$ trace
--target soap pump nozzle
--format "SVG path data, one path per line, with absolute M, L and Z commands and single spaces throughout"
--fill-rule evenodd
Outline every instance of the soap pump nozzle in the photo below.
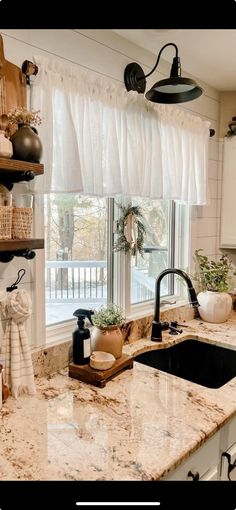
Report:
M 90 322 L 92 326 L 93 324 L 91 316 L 94 314 L 94 311 L 92 310 L 81 309 L 77 309 L 73 314 L 74 317 L 75 315 L 78 319 L 78 325 L 82 323 L 83 324 L 86 317 Z

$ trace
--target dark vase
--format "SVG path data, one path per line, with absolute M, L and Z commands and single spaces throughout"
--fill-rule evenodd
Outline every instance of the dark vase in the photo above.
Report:
M 13 147 L 13 159 L 16 159 L 30 162 L 39 163 L 42 156 L 42 144 L 40 139 L 35 128 L 22 124 L 18 126 L 18 130 L 10 137 Z

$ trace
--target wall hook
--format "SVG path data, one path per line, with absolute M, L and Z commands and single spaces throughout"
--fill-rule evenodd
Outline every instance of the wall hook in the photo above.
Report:
M 6 291 L 9 292 L 13 291 L 13 290 L 17 289 L 17 283 L 18 285 L 21 281 L 26 272 L 26 270 L 22 268 L 18 271 L 18 273 L 17 278 L 15 282 L 9 287 L 6 288 Z
M 30 85 L 30 76 L 33 75 L 37 75 L 38 71 L 38 66 L 30 61 L 29 60 L 25 60 L 22 64 L 22 65 L 21 69 L 23 74 L 25 74 L 26 78 L 26 84 L 29 85 Z

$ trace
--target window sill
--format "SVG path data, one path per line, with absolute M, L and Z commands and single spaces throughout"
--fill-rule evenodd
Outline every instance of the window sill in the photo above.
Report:
M 46 331 L 46 344 L 39 347 L 50 347 L 67 341 L 71 341 L 72 337 L 72 333 L 76 326 L 76 320 L 71 320 L 53 325 L 47 326 Z M 146 317 L 153 316 L 154 312 L 154 301 L 145 304 L 141 304 L 133 305 L 130 313 L 126 317 L 127 322 L 134 320 L 142 319 Z M 176 301 L 172 304 L 167 304 L 161 305 L 161 313 L 165 311 L 171 310 L 189 304 L 187 300 L 180 296 L 169 296 L 162 299 L 161 302 L 166 300 L 171 301 Z
M 76 320 L 72 320 L 74 319 L 68 321 L 51 325 L 46 327 L 46 347 L 48 347 L 67 341 L 72 339 L 72 333 L 76 326 Z
M 130 314 L 127 315 L 126 318 L 127 321 L 145 318 L 145 317 L 150 316 L 154 314 L 154 305 L 155 307 L 154 301 L 145 304 L 141 304 L 133 305 Z M 187 305 L 189 304 L 188 300 L 185 299 L 181 296 L 177 296 L 171 295 L 173 296 L 163 297 L 161 300 L 161 306 L 160 310 L 161 312 L 174 309 L 174 308 L 178 308 L 181 306 Z M 170 303 L 166 304 L 162 304 L 163 301 L 169 301 L 174 303 Z

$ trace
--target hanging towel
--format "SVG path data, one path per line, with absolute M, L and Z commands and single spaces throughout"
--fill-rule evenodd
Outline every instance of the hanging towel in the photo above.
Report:
M 12 396 L 16 398 L 22 393 L 34 394 L 36 393 L 31 355 L 25 327 L 25 323 L 32 313 L 32 305 L 30 297 L 27 291 L 23 289 L 17 289 L 9 293 L 1 294 L 0 299 L 0 304 L 3 316 L 6 320 L 6 326 L 1 353 L 5 370 L 6 381 L 9 385 L 11 390 Z

